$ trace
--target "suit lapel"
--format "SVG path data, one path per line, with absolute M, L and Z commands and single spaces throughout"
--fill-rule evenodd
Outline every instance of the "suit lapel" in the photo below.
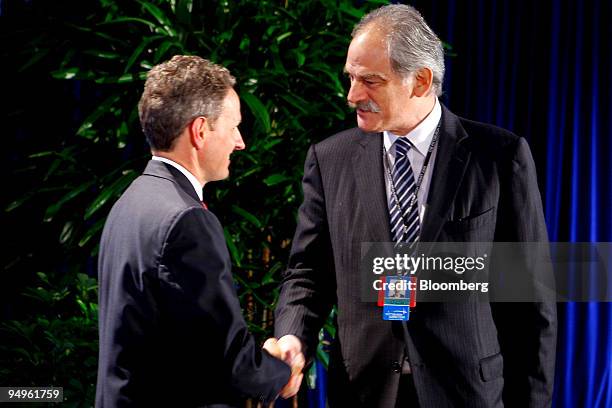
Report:
M 386 242 L 390 241 L 390 236 L 389 217 L 385 190 L 384 177 L 384 169 L 382 161 L 382 133 L 367 133 L 357 130 L 359 134 L 357 152 L 353 159 L 353 168 L 356 179 L 359 197 L 364 209 L 366 216 L 364 221 L 368 224 L 368 230 L 371 234 L 371 238 L 373 242 Z
M 460 123 L 458 118 L 446 108 L 442 106 L 441 126 L 439 143 L 427 201 L 427 209 L 421 231 L 420 242 L 434 242 L 437 238 L 444 223 L 448 218 L 448 214 L 464 175 L 470 158 L 470 154 L 465 145 L 468 137 Z
M 466 146 L 468 137 L 460 123 L 458 118 L 443 105 L 439 141 L 427 202 L 427 210 L 421 228 L 420 242 L 427 243 L 435 242 L 439 235 L 443 225 L 446 221 L 470 159 L 470 153 Z M 416 348 L 407 322 L 401 322 L 408 353 L 413 364 L 420 365 L 420 356 Z M 431 251 L 432 245 L 425 245 L 419 248 L 418 253 Z M 420 314 L 420 310 L 418 306 L 413 313 Z
M 143 175 L 165 178 L 177 184 L 190 196 L 198 203 L 201 202 L 191 183 L 180 171 L 171 165 L 157 160 L 150 160 L 147 165 L 143 173 Z

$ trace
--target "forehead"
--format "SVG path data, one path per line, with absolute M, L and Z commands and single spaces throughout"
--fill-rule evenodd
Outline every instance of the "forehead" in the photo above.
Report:
M 363 31 L 356 35 L 351 42 L 347 53 L 347 57 L 345 67 L 345 71 L 354 75 L 360 75 L 377 74 L 386 77 L 392 75 L 392 71 L 388 54 L 386 36 L 382 30 L 375 27 L 369 28 L 366 27 Z
M 223 105 L 221 114 L 230 118 L 237 119 L 241 118 L 240 107 L 240 101 L 238 96 L 234 89 L 229 89 L 223 101 Z

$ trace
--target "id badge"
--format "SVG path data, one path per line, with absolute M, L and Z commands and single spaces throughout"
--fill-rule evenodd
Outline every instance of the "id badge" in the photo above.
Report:
M 385 281 L 386 285 L 384 292 L 383 315 L 383 320 L 396 321 L 405 321 L 409 320 L 410 306 L 409 276 L 387 276 Z

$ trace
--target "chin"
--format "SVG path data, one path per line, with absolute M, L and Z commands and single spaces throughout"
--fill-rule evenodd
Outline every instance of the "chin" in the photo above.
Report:
M 367 121 L 364 121 L 359 118 L 357 120 L 357 125 L 362 131 L 367 132 L 378 132 L 382 131 L 380 129 L 381 127 L 377 124 L 372 123 Z
M 362 131 L 371 133 L 374 132 L 380 132 L 381 130 L 376 126 L 366 124 L 358 123 L 358 126 Z
M 209 181 L 219 181 L 227 179 L 229 176 L 229 171 L 224 172 L 226 173 L 219 173 L 214 175 Z

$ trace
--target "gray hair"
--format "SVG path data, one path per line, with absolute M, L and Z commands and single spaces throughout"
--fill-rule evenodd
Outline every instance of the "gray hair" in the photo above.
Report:
M 362 32 L 367 27 L 374 23 L 376 27 L 386 31 L 387 49 L 393 71 L 406 78 L 412 73 L 422 68 L 430 68 L 433 73 L 433 90 L 438 97 L 441 93 L 445 68 L 444 63 L 444 53 L 441 41 L 427 24 L 419 12 L 411 6 L 394 4 L 384 6 L 374 10 L 363 17 L 353 30 L 352 34 L 353 38 Z
M 211 127 L 221 113 L 223 101 L 229 91 L 235 85 L 235 79 L 226 68 L 199 57 L 195 56 L 176 55 L 170 60 L 155 66 L 149 71 L 142 96 L 138 105 L 140 122 L 148 143 L 152 149 L 159 151 L 170 151 L 173 147 L 175 141 L 187 125 L 197 117 L 202 116 L 207 118 Z

